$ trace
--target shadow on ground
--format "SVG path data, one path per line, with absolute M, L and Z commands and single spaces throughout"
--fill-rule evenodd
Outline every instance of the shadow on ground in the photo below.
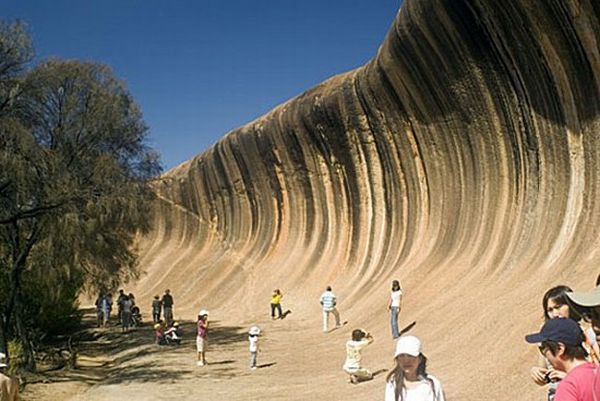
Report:
M 81 330 L 73 335 L 74 346 L 77 351 L 77 367 L 73 369 L 49 370 L 41 373 L 42 377 L 39 381 L 46 382 L 61 382 L 76 381 L 92 385 L 101 383 L 112 384 L 139 382 L 170 382 L 191 375 L 196 369 L 191 363 L 189 369 L 174 368 L 173 366 L 182 366 L 177 361 L 185 358 L 195 362 L 196 321 L 179 321 L 183 334 L 181 345 L 159 346 L 154 343 L 154 333 L 151 322 L 144 322 L 140 326 L 123 333 L 121 328 L 114 320 L 108 328 L 97 328 L 94 309 L 85 309 Z M 221 326 L 218 321 L 210 321 L 209 342 L 211 346 L 228 348 L 246 340 L 245 328 L 234 326 Z M 210 365 L 218 365 L 213 369 L 201 371 L 201 375 L 233 376 L 233 360 L 209 360 Z

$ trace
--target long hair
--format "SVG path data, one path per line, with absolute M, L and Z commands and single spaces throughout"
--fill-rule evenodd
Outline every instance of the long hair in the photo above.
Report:
M 578 322 L 582 319 L 582 311 L 575 308 L 572 302 L 571 303 L 566 293 L 573 291 L 570 287 L 564 285 L 560 285 L 551 288 L 543 295 L 542 305 L 544 313 L 544 317 L 545 321 L 549 320 L 548 309 L 547 311 L 549 301 L 552 300 L 559 305 L 567 305 L 569 308 L 569 318 Z
M 395 401 L 403 401 L 403 391 L 406 387 L 405 382 L 405 376 L 403 370 L 400 365 L 397 358 L 394 359 L 396 364 L 393 370 L 387 375 L 386 380 L 388 382 L 395 383 Z M 424 354 L 420 353 L 419 356 L 419 364 L 417 368 L 417 377 L 426 380 L 430 386 L 432 391 L 433 397 L 431 401 L 437 401 L 436 391 L 434 382 L 429 376 L 426 370 L 427 360 Z

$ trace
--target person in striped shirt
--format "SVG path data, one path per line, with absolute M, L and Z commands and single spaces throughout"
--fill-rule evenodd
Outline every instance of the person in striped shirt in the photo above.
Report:
M 333 313 L 336 323 L 336 328 L 341 326 L 339 313 L 336 307 L 337 300 L 335 295 L 334 295 L 330 286 L 327 286 L 326 291 L 321 295 L 320 300 L 320 304 L 322 305 L 323 315 L 323 331 L 326 332 L 328 331 L 328 324 L 329 314 Z

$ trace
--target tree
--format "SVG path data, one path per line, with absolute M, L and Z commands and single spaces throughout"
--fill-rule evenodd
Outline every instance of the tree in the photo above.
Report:
M 146 145 L 147 130 L 138 107 L 122 82 L 116 79 L 107 66 L 90 62 L 47 60 L 29 71 L 20 81 L 18 95 L 13 95 L 0 115 L 0 240 L 0 268 L 4 269 L 7 292 L 0 324 L 4 330 L 14 321 L 14 332 L 23 340 L 27 367 L 33 370 L 35 366 L 24 311 L 24 277 L 29 280 L 54 278 L 57 282 L 56 291 L 60 291 L 64 276 L 74 278 L 69 286 L 98 286 L 110 283 L 115 286 L 125 277 L 136 274 L 137 259 L 133 245 L 136 232 L 147 230 L 152 196 L 148 182 L 160 172 L 159 155 Z

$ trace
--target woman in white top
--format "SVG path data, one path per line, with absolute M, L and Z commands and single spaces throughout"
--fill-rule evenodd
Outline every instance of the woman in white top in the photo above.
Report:
M 399 338 L 398 323 L 398 317 L 401 307 L 401 303 L 402 291 L 398 280 L 393 280 L 392 285 L 391 296 L 388 305 L 388 309 L 391 313 L 390 318 L 392 335 L 394 339 Z
M 445 395 L 440 381 L 435 377 L 426 372 L 426 364 L 427 360 L 421 351 L 421 342 L 417 337 L 411 336 L 402 336 L 397 340 L 395 355 L 395 361 L 396 365 L 393 370 L 389 373 L 386 380 L 385 401 L 445 401 Z

